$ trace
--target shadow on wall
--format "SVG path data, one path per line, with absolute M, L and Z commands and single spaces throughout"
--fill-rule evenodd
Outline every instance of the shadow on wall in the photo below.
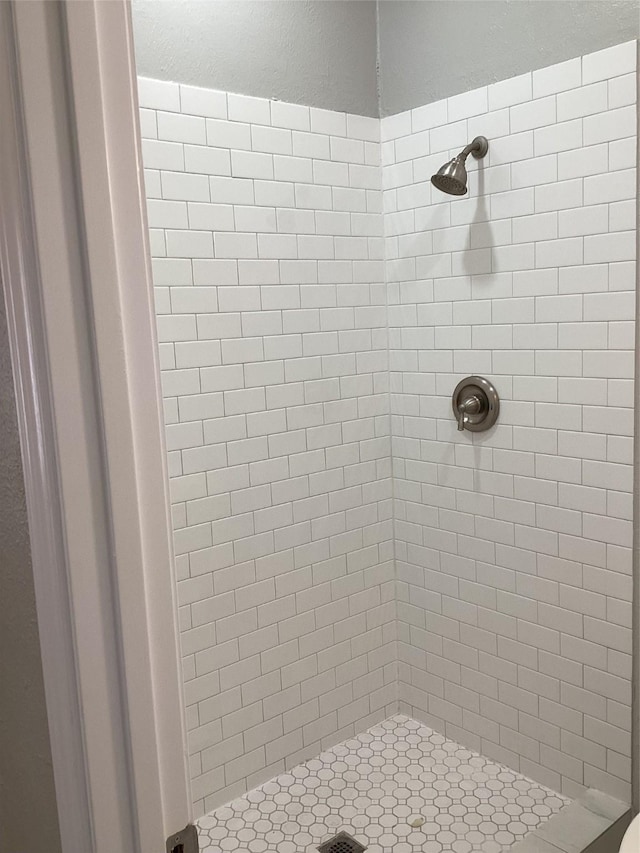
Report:
M 478 272 L 477 265 L 477 252 L 482 251 L 483 255 L 482 259 L 483 265 L 486 265 L 486 272 L 493 270 L 493 232 L 486 192 L 485 188 L 486 184 L 485 161 L 480 159 L 477 163 L 478 170 L 477 175 L 477 202 L 472 220 L 469 227 L 469 249 L 464 253 L 463 262 L 463 269 L 469 274 L 474 274 Z M 474 248 L 474 242 L 480 242 L 480 246 Z

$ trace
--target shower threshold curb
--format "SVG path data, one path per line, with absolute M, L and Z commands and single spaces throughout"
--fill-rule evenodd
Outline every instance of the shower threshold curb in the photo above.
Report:
M 585 794 L 562 808 L 559 812 L 537 828 L 523 839 L 512 846 L 511 853 L 602 853 L 617 849 L 614 838 L 609 833 L 619 834 L 621 838 L 631 818 L 630 806 L 595 789 L 589 789 Z M 602 846 L 598 843 L 602 838 Z

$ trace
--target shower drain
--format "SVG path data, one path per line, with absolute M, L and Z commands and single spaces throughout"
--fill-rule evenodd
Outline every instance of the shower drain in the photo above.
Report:
M 363 853 L 367 848 L 364 846 L 346 832 L 344 830 L 322 844 L 317 848 L 320 853 Z

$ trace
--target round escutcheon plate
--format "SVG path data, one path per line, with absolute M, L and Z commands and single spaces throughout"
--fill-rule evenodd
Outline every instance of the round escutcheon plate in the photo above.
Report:
M 459 382 L 452 395 L 452 407 L 454 415 L 459 422 L 461 418 L 460 405 L 466 401 L 477 399 L 480 404 L 478 411 L 464 413 L 464 429 L 474 432 L 479 432 L 488 430 L 495 424 L 499 414 L 500 406 L 499 395 L 493 384 L 483 377 L 477 376 L 469 376 Z

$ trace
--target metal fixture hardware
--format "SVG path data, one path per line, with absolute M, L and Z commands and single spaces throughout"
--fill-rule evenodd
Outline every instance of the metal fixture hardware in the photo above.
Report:
M 345 831 L 342 831 L 335 836 L 324 842 L 317 848 L 320 853 L 362 853 L 367 849 L 363 845 Z
M 477 136 L 457 156 L 442 166 L 436 174 L 432 176 L 431 181 L 434 186 L 443 192 L 452 195 L 463 195 L 467 193 L 467 173 L 465 163 L 470 152 L 475 159 L 483 158 L 488 150 L 488 139 L 483 136 Z
M 477 396 L 472 395 L 460 402 L 457 408 L 457 413 L 458 431 L 464 431 L 465 419 L 468 415 L 481 413 L 482 407 L 482 402 Z
M 197 830 L 193 824 L 188 824 L 183 830 L 170 836 L 167 840 L 166 845 L 166 853 L 199 853 L 199 844 Z
M 459 432 L 466 429 L 473 432 L 485 431 L 494 425 L 498 417 L 500 406 L 499 396 L 495 388 L 487 379 L 477 376 L 469 376 L 457 384 L 452 396 L 452 408 L 457 421 Z

